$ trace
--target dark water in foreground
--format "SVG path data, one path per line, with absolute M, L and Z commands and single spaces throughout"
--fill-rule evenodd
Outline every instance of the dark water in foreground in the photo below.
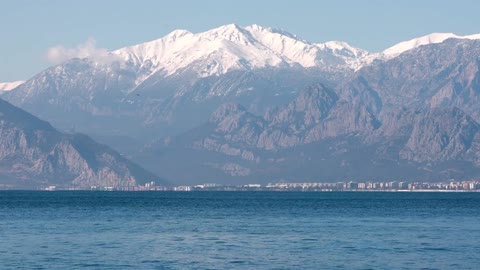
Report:
M 7 191 L 0 193 L 0 269 L 24 268 L 29 269 L 222 269 L 401 269 L 480 269 L 480 193 L 351 193 L 203 192 L 181 193 L 157 192 L 26 192 Z

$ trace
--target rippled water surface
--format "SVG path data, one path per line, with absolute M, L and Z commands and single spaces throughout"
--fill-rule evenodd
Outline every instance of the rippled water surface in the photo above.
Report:
M 0 193 L 0 269 L 32 269 L 238 269 L 478 269 L 480 262 L 480 193 L 291 193 L 269 192 L 192 192 L 188 193 L 150 192 L 50 192 L 6 191 Z

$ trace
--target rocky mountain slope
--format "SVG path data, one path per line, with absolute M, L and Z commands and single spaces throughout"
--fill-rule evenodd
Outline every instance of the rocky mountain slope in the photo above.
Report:
M 192 151 L 205 151 L 219 154 L 212 161 L 200 160 L 198 166 L 213 168 L 225 178 L 238 178 L 239 174 L 234 168 L 242 172 L 246 179 L 258 177 L 265 179 L 297 178 L 300 174 L 311 179 L 330 170 L 331 179 L 340 179 L 353 175 L 353 171 L 357 171 L 357 177 L 363 177 L 443 180 L 454 178 L 466 179 L 476 176 L 479 171 L 478 148 L 479 77 L 480 41 L 467 39 L 447 39 L 442 42 L 433 43 L 408 50 L 392 59 L 373 62 L 359 70 L 348 80 L 334 88 L 318 85 L 309 87 L 290 103 L 271 109 L 261 117 L 251 113 L 244 107 L 232 104 L 222 106 L 213 115 L 204 127 L 178 139 L 181 143 L 155 146 L 161 149 L 183 148 Z M 310 152 L 310 157 L 305 158 L 305 150 L 318 148 L 321 153 Z M 274 173 L 262 174 L 264 167 L 281 173 L 273 177 Z M 326 167 L 322 166 L 324 160 L 335 161 Z M 354 156 L 364 156 L 352 163 Z M 229 170 L 224 169 L 222 164 L 229 164 Z M 287 163 L 289 170 L 280 169 Z M 221 156 L 228 160 L 221 162 Z
M 355 72 L 365 67 L 374 66 L 380 69 L 384 68 L 374 63 L 400 62 L 410 66 L 415 63 L 405 63 L 403 54 L 423 47 L 434 48 L 418 59 L 408 58 L 422 63 L 427 67 L 430 61 L 450 61 L 455 64 L 459 61 L 453 53 L 455 44 L 479 39 L 479 35 L 463 36 L 437 33 L 400 43 L 379 53 L 371 53 L 355 48 L 344 42 L 334 41 L 322 43 L 311 43 L 283 30 L 255 25 L 244 27 L 232 24 L 223 26 L 201 33 L 192 33 L 185 30 L 176 30 L 162 38 L 83 59 L 73 59 L 43 71 L 4 96 L 6 100 L 48 121 L 61 130 L 73 130 L 89 133 L 110 142 L 123 137 L 142 141 L 160 136 L 173 135 L 203 123 L 219 105 L 229 102 L 239 103 L 254 113 L 263 115 L 269 108 L 285 104 L 295 98 L 301 90 L 311 84 L 322 83 L 333 88 L 349 79 L 354 74 L 361 79 L 363 72 Z M 420 74 L 430 71 L 417 67 L 413 72 Z M 466 72 L 475 72 L 473 68 L 464 63 Z M 441 102 L 440 96 L 448 94 L 449 89 L 431 102 Z M 378 70 L 372 70 L 373 74 L 378 74 L 377 79 L 383 76 Z M 398 81 L 410 79 L 403 77 Z
M 110 186 L 115 187 L 136 185 L 151 181 L 161 182 L 159 178 L 133 163 L 127 160 L 109 147 L 97 143 L 87 136 L 80 134 L 64 134 L 59 132 L 49 124 L 20 109 L 13 106 L 7 102 L 0 99 L 0 185 L 5 187 L 22 188 L 35 188 L 55 185 L 62 187 L 90 188 L 92 186 Z
M 351 102 L 357 100 L 364 103 L 373 112 L 382 114 L 404 107 L 425 107 L 430 108 L 455 106 L 472 115 L 474 119 L 479 120 L 478 92 L 480 88 L 479 82 L 480 78 L 479 68 L 480 62 L 480 40 L 456 39 L 448 39 L 442 43 L 424 46 L 408 51 L 389 61 L 381 61 L 365 67 L 357 72 L 352 79 L 340 86 L 340 94 Z
M 258 182 L 286 180 L 291 181 L 338 181 L 347 179 L 418 180 L 433 180 L 475 177 L 480 171 L 480 125 L 457 107 L 443 108 L 403 109 L 394 112 L 382 122 L 369 112 L 352 107 L 350 111 L 344 111 L 342 100 L 338 99 L 334 91 L 320 84 L 308 88 L 295 100 L 285 106 L 276 109 L 262 117 L 254 115 L 238 104 L 225 104 L 212 114 L 209 122 L 180 136 L 159 141 L 146 147 L 136 158 L 154 171 L 156 164 L 170 162 L 170 169 L 159 173 L 168 178 L 181 171 L 179 181 L 192 182 L 201 171 L 204 178 L 227 182 L 236 181 L 240 183 L 254 179 Z M 337 114 L 336 106 L 341 107 L 343 114 Z
M 183 30 L 177 30 L 160 39 L 120 49 L 106 55 L 83 59 L 74 59 L 41 72 L 14 91 L 3 96 L 9 102 L 51 122 L 57 127 L 65 130 L 74 129 L 84 132 L 94 131 L 103 135 L 126 135 L 139 138 L 151 133 L 158 135 L 186 130 L 203 122 L 221 104 L 227 102 L 241 103 L 256 113 L 263 113 L 267 108 L 288 102 L 303 88 L 312 83 L 336 84 L 361 66 L 368 52 L 353 47 L 343 42 L 310 43 L 282 30 L 255 25 L 244 27 L 232 24 L 196 34 Z M 189 112 L 196 110 L 194 117 Z M 186 113 L 184 107 L 190 108 Z
M 480 120 L 480 35 L 461 36 L 437 33 L 403 42 L 378 53 L 370 53 L 341 42 L 312 43 L 279 29 L 251 26 L 227 25 L 201 33 L 191 33 L 185 30 L 177 30 L 160 39 L 120 49 L 98 57 L 71 60 L 43 71 L 15 89 L 3 95 L 8 101 L 53 123 L 63 130 L 76 130 L 86 132 L 118 149 L 167 179 L 188 183 L 213 180 L 226 182 L 237 181 L 296 179 L 328 180 L 355 177 L 371 178 L 442 179 L 474 177 L 478 172 L 478 124 Z

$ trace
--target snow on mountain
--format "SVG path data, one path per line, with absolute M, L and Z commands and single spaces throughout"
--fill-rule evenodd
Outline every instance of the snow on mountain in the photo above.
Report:
M 0 82 L 0 91 L 8 91 L 12 90 L 23 83 L 25 82 L 23 81 L 16 81 L 12 82 Z
M 342 56 L 350 58 L 361 58 L 369 54 L 370 53 L 366 51 L 352 46 L 345 42 L 337 41 L 328 41 L 330 42 L 316 44 L 320 47 L 332 50 L 335 54 L 335 55 Z
M 313 44 L 312 44 L 300 39 L 294 35 L 283 30 L 271 28 L 266 28 L 256 25 L 245 27 L 245 30 L 269 51 L 282 57 L 289 60 L 290 63 L 296 63 L 304 67 L 313 67 L 317 65 L 315 61 L 319 48 Z
M 345 42 L 331 41 L 324 43 L 313 44 L 283 30 L 274 28 L 266 28 L 256 25 L 252 25 L 244 28 L 249 32 L 260 42 L 274 52 L 304 67 L 318 67 L 322 68 L 335 67 L 342 67 L 352 69 L 356 69 L 356 62 L 362 57 L 368 54 L 368 52 L 351 46 Z
M 480 39 L 480 34 L 475 34 L 471 35 L 463 36 L 464 40 L 465 39 L 475 40 Z
M 340 41 L 331 41 L 323 43 L 312 43 L 304 40 L 284 30 L 276 28 L 263 27 L 256 24 L 244 27 L 234 24 L 230 24 L 199 33 L 192 33 L 186 30 L 176 30 L 159 39 L 101 54 L 102 58 L 111 58 L 116 61 L 99 61 L 97 56 L 90 56 L 91 64 L 91 74 L 85 75 L 87 80 L 96 76 L 108 78 L 107 85 L 122 85 L 124 93 L 130 93 L 147 80 L 150 85 L 163 78 L 174 75 L 185 74 L 191 77 L 203 78 L 213 76 L 223 75 L 231 71 L 276 68 L 312 68 L 336 78 L 355 71 L 371 63 L 375 60 L 386 60 L 391 59 L 406 51 L 428 44 L 440 43 L 450 38 L 480 39 L 480 35 L 460 36 L 449 33 L 437 33 L 399 43 L 379 53 L 370 53 Z M 14 88 L 23 82 L 0 83 L 0 91 L 6 91 Z M 102 87 L 93 82 L 100 82 L 100 80 L 91 80 L 91 89 Z M 64 70 L 64 66 L 59 66 L 54 73 L 60 73 Z M 73 75 L 70 81 L 75 82 Z M 78 71 L 73 70 L 72 74 Z
M 352 46 L 345 42 L 337 41 L 331 41 L 323 43 L 311 43 L 281 29 L 260 26 L 256 24 L 244 27 L 234 24 L 230 24 L 199 33 L 192 33 L 186 30 L 176 30 L 160 39 L 116 50 L 112 53 L 119 56 L 127 62 L 141 68 L 143 74 L 137 78 L 138 82 L 159 71 L 163 72 L 167 76 L 187 70 L 193 71 L 201 77 L 224 74 L 233 70 L 249 70 L 273 67 L 290 67 L 317 68 L 325 70 L 348 70 L 355 71 L 377 59 L 382 60 L 392 59 L 404 52 L 424 45 L 440 43 L 450 38 L 465 39 L 480 39 L 480 35 L 460 36 L 450 33 L 435 33 L 399 43 L 379 53 L 370 53 L 366 51 Z
M 365 59 L 371 54 L 367 51 L 354 47 L 345 42 L 337 41 L 331 41 L 323 43 L 315 44 L 324 50 L 328 50 L 335 56 L 344 60 L 347 67 L 354 70 L 357 70 L 362 67 L 365 63 Z
M 385 50 L 381 54 L 381 56 L 386 59 L 390 59 L 395 57 L 409 50 L 425 45 L 432 44 L 441 43 L 448 39 L 452 38 L 459 39 L 480 39 L 480 34 L 475 35 L 463 36 L 459 36 L 452 33 L 433 33 L 428 35 L 402 42 L 399 43 Z
M 440 43 L 450 38 L 480 39 L 480 35 L 460 36 L 449 33 L 436 33 L 407 41 L 402 42 L 389 48 L 382 52 L 373 54 L 340 41 L 331 41 L 323 43 L 312 43 L 304 40 L 282 29 L 253 25 L 242 27 L 235 24 L 230 24 L 199 33 L 192 33 L 186 30 L 176 30 L 159 39 L 119 49 L 109 53 L 133 66 L 136 74 L 135 85 L 139 85 L 154 74 L 160 73 L 164 76 L 169 76 L 187 71 L 193 72 L 199 77 L 217 76 L 236 70 L 252 70 L 266 68 L 288 68 L 292 67 L 315 68 L 331 72 L 355 71 L 375 60 L 387 60 L 395 57 L 406 51 L 428 44 Z
M 128 62 L 149 70 L 150 75 L 161 70 L 168 76 L 188 68 L 197 72 L 199 76 L 204 77 L 223 74 L 233 70 L 248 70 L 272 67 L 285 67 L 298 66 L 306 68 L 317 67 L 326 69 L 337 68 L 343 68 L 356 69 L 358 58 L 369 53 L 341 42 L 329 42 L 321 44 L 314 44 L 303 40 L 283 30 L 272 28 L 266 28 L 256 25 L 243 27 L 233 24 L 229 24 L 205 32 L 194 34 L 185 30 L 176 30 L 162 38 L 149 42 L 120 49 L 113 52 Z
M 195 70 L 203 77 L 225 73 L 231 70 L 242 69 L 262 68 L 268 66 L 278 66 L 282 64 L 286 64 L 284 59 L 280 56 L 267 52 L 265 48 L 250 36 L 248 32 L 234 24 L 227 25 L 205 32 L 197 34 L 193 34 L 184 30 L 177 30 L 160 39 L 114 51 L 113 53 L 123 57 L 127 62 L 131 62 L 137 65 L 147 65 L 151 66 L 152 73 L 158 71 L 164 71 L 167 75 L 171 75 L 184 69 L 190 67 L 194 67 L 196 62 L 202 61 L 202 68 Z

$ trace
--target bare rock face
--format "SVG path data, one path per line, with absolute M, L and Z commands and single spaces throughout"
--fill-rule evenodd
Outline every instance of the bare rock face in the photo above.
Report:
M 244 143 L 248 145 L 255 145 L 262 131 L 265 127 L 266 123 L 261 117 L 258 117 L 246 111 L 246 109 L 240 105 L 236 104 L 224 104 L 217 109 L 212 115 L 209 121 L 216 124 L 215 132 L 218 135 L 224 136 L 224 139 L 234 143 Z
M 401 163 L 408 169 L 396 172 L 396 175 L 422 177 L 430 179 L 440 179 L 462 175 L 475 171 L 480 164 L 480 125 L 470 116 L 457 107 L 407 107 L 382 109 L 378 106 L 374 108 L 370 107 L 371 103 L 362 98 L 340 97 L 332 90 L 322 85 L 316 85 L 305 89 L 297 98 L 287 105 L 270 110 L 264 117 L 253 115 L 240 105 L 234 104 L 223 104 L 210 118 L 209 131 L 197 136 L 195 142 L 187 141 L 183 145 L 194 145 L 195 149 L 219 153 L 242 160 L 242 165 L 225 161 L 224 166 L 218 165 L 226 175 L 238 177 L 255 175 L 256 169 L 271 166 L 274 172 L 283 166 L 292 166 L 292 171 L 298 165 L 306 171 L 316 171 L 311 168 L 296 164 L 297 160 L 308 163 L 316 160 L 321 163 L 330 159 L 339 162 L 332 164 L 334 177 L 343 175 L 353 168 L 366 169 L 380 166 L 374 170 L 385 171 L 384 177 L 397 177 L 387 172 L 398 170 Z M 321 146 L 324 152 L 312 152 L 308 156 L 303 153 L 310 147 L 315 148 L 328 142 L 330 147 Z M 461 172 L 453 165 L 455 162 L 471 166 L 470 172 Z M 361 94 L 371 99 L 372 93 Z M 431 172 L 432 165 L 437 171 Z
M 277 126 L 283 126 L 290 129 L 294 132 L 299 132 L 320 123 L 320 121 L 327 117 L 330 111 L 334 106 L 338 100 L 338 97 L 334 91 L 325 87 L 324 85 L 312 85 L 300 93 L 300 94 L 295 100 L 284 107 L 269 111 L 265 116 L 265 120 L 270 121 L 270 125 Z
M 150 181 L 159 181 L 159 178 L 124 158 L 118 153 L 106 146 L 96 143 L 86 135 L 78 134 L 63 134 L 54 129 L 51 125 L 0 99 L 0 160 L 0 173 L 5 184 L 9 184 L 18 187 L 36 187 L 44 185 L 56 185 L 62 187 L 91 188 L 89 186 L 104 186 L 121 187 L 132 186 Z
M 358 71 L 354 76 L 339 87 L 340 95 L 351 99 L 360 98 L 373 113 L 377 114 L 383 119 L 388 112 L 394 111 L 403 108 L 417 108 L 456 107 L 473 117 L 476 121 L 480 121 L 479 113 L 480 89 L 480 40 L 471 40 L 449 39 L 442 43 L 423 46 L 406 52 L 388 61 L 379 61 Z
M 113 62 L 108 65 L 96 63 L 88 59 L 73 59 L 57 66 L 51 67 L 41 72 L 17 88 L 2 95 L 5 100 L 39 117 L 48 121 L 61 130 L 68 130 L 74 128 L 82 132 L 89 132 L 94 129 L 97 134 L 108 135 L 119 133 L 124 136 L 143 137 L 153 131 L 166 135 L 178 134 L 178 130 L 186 130 L 204 123 L 208 117 L 220 104 L 230 102 L 239 103 L 263 113 L 267 107 L 275 106 L 279 101 L 294 98 L 294 92 L 309 84 L 319 80 L 323 72 L 316 70 L 289 68 L 268 68 L 251 71 L 233 71 L 217 76 L 200 77 L 186 69 L 180 73 L 167 76 L 162 70 L 150 75 L 146 76 L 142 68 L 131 63 Z
M 341 102 L 335 92 L 321 84 L 317 84 L 309 87 L 302 91 L 298 97 L 288 104 L 268 111 L 263 118 L 247 112 L 245 108 L 237 104 L 226 104 L 221 106 L 211 115 L 210 122 L 216 125 L 215 132 L 205 142 L 210 145 L 219 145 L 244 143 L 237 147 L 239 156 L 244 146 L 272 151 L 297 146 L 314 142 L 327 138 L 358 132 L 366 132 L 378 128 L 378 121 L 365 107 L 357 106 L 349 106 L 345 103 Z
M 428 162 L 463 159 L 465 155 L 472 145 L 476 136 L 480 129 L 480 125 L 463 112 L 456 108 L 450 109 L 435 109 L 420 117 L 416 117 L 409 139 L 399 154 L 402 158 L 419 162 Z

